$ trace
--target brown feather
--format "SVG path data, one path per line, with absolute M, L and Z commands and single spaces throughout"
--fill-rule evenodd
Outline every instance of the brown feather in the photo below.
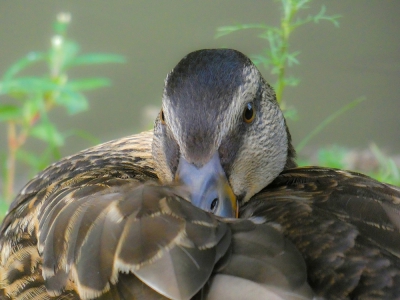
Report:
M 331 299 L 351 299 L 359 297 L 363 299 L 395 299 L 400 297 L 400 233 L 396 223 L 391 220 L 400 213 L 400 208 L 398 204 L 399 188 L 380 183 L 368 177 L 357 173 L 316 167 L 310 167 L 286 170 L 266 188 L 241 209 L 242 217 L 263 216 L 281 225 L 285 236 L 292 241 L 303 255 L 307 264 L 310 284 L 319 295 L 327 296 Z M 386 213 L 390 207 L 390 214 Z
M 196 208 L 178 195 L 185 195 L 179 189 L 160 187 L 153 184 L 142 185 L 132 171 L 128 177 L 119 176 L 118 163 L 114 163 L 112 169 L 107 168 L 90 170 L 89 166 L 69 177 L 55 169 L 59 178 L 47 169 L 35 179 L 40 187 L 51 178 L 51 184 L 35 193 L 30 192 L 30 202 L 23 194 L 15 201 L 23 200 L 13 207 L 2 226 L 3 237 L 0 241 L 2 257 L 1 265 L 5 275 L 2 279 L 5 294 L 16 299 L 30 295 L 42 299 L 62 298 L 69 299 L 88 299 L 95 298 L 104 299 L 161 298 L 167 296 L 176 299 L 188 299 L 196 294 L 206 296 L 208 292 L 217 293 L 214 288 L 209 289 L 216 274 L 227 272 L 236 278 L 255 275 L 250 273 L 245 274 L 234 258 L 239 257 L 245 258 L 245 248 L 241 249 L 238 257 L 231 249 L 243 230 L 245 238 L 253 230 L 264 231 L 267 236 L 275 232 L 265 247 L 270 247 L 277 243 L 278 250 L 267 251 L 263 256 L 262 250 L 255 258 L 255 265 L 264 260 L 267 267 L 274 259 L 264 257 L 276 256 L 276 251 L 288 251 L 288 256 L 292 252 L 303 265 L 302 259 L 295 249 L 282 247 L 282 236 L 269 226 L 259 227 L 248 221 L 225 223 L 210 214 Z M 37 229 L 31 231 L 30 226 L 18 227 L 16 236 L 14 222 L 27 217 L 27 213 L 31 213 Z M 301 284 L 306 284 L 305 270 L 300 267 Z M 31 201 L 35 202 L 36 210 L 32 211 L 18 208 L 31 206 Z M 94 150 L 87 150 L 83 158 L 90 160 Z M 30 278 L 36 278 L 34 283 L 27 284 Z M 13 245 L 23 246 L 19 251 Z M 116 149 L 109 150 L 117 156 Z M 292 289 L 297 290 L 298 282 Z M 155 177 L 150 175 L 147 181 Z
M 209 50 L 195 51 L 185 57 L 168 76 L 163 97 L 164 125 L 157 118 L 154 133 L 146 132 L 98 145 L 56 162 L 34 177 L 17 196 L 0 228 L 0 298 L 28 300 L 59 299 L 235 299 L 310 299 L 315 295 L 331 299 L 400 299 L 400 189 L 374 180 L 358 173 L 316 167 L 295 168 L 295 153 L 283 115 L 277 104 L 275 94 L 249 59 L 236 50 Z M 182 154 L 200 169 L 216 151 L 236 199 L 246 203 L 240 208 L 240 220 L 221 219 L 195 207 L 186 200 L 187 191 L 177 186 L 160 186 L 159 181 L 170 184 L 173 180 Z M 253 124 L 243 124 L 242 113 L 250 102 L 257 111 Z

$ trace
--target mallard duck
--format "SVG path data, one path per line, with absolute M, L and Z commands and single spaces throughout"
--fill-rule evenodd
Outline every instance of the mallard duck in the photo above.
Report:
M 284 117 L 277 104 L 273 90 L 246 56 L 236 50 L 218 49 L 192 52 L 182 59 L 166 78 L 161 110 L 155 122 L 154 130 L 109 142 L 82 151 L 53 164 L 33 178 L 16 197 L 0 229 L 0 299 L 163 299 L 310 299 L 320 297 L 328 299 L 400 299 L 400 189 L 374 180 L 359 173 L 318 167 L 296 168 L 295 153 Z

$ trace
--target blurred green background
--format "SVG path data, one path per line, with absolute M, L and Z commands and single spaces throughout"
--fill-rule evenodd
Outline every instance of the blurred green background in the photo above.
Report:
M 223 47 L 235 48 L 248 55 L 259 53 L 264 46 L 263 40 L 257 39 L 258 31 L 243 31 L 214 40 L 217 27 L 242 23 L 265 23 L 278 26 L 280 16 L 280 4 L 274 1 L 244 1 L 236 0 L 204 1 L 126 1 L 122 0 L 70 1 L 29 1 L 15 0 L 0 2 L 0 69 L 1 75 L 16 60 L 34 50 L 45 50 L 49 45 L 53 32 L 51 26 L 59 12 L 70 12 L 72 16 L 68 36 L 80 44 L 83 52 L 104 52 L 125 55 L 127 64 L 114 64 L 74 69 L 69 77 L 99 76 L 110 77 L 113 86 L 86 93 L 90 103 L 90 111 L 70 117 L 59 107 L 49 117 L 56 122 L 61 131 L 73 128 L 82 129 L 104 141 L 150 129 L 159 109 L 164 77 L 185 54 L 197 49 Z M 316 14 L 322 5 L 326 5 L 328 15 L 341 14 L 340 27 L 336 28 L 330 23 L 308 24 L 295 31 L 290 42 L 292 51 L 302 51 L 298 57 L 301 64 L 289 69 L 289 73 L 301 79 L 299 86 L 286 89 L 283 98 L 297 109 L 300 121 L 288 121 L 295 145 L 330 114 L 356 98 L 364 95 L 367 99 L 354 109 L 341 116 L 310 141 L 308 148 L 337 144 L 359 149 L 366 149 L 372 141 L 389 154 L 400 154 L 399 121 L 400 104 L 399 100 L 400 74 L 400 1 L 388 0 L 321 0 L 312 2 L 307 13 Z M 90 142 L 77 137 L 71 137 L 62 149 L 62 156 L 68 155 L 91 146 Z M 0 124 L 0 152 L 6 152 L 6 133 L 4 124 Z M 19 167 L 16 188 L 21 187 L 28 179 L 28 175 Z M 32 142 L 31 147 L 41 147 L 40 142 Z M 261 68 L 268 82 L 270 74 Z

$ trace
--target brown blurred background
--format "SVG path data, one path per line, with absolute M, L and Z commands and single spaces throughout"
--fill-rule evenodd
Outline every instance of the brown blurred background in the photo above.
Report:
M 71 12 L 72 19 L 68 36 L 82 45 L 82 53 L 105 52 L 122 54 L 128 59 L 125 65 L 116 64 L 76 69 L 70 77 L 102 76 L 111 78 L 113 86 L 87 93 L 90 103 L 90 111 L 70 117 L 60 108 L 51 115 L 62 131 L 72 128 L 82 129 L 105 141 L 151 128 L 153 120 L 160 104 L 164 77 L 184 55 L 191 51 L 202 48 L 228 47 L 237 49 L 248 55 L 261 52 L 265 43 L 256 37 L 259 31 L 243 31 L 214 40 L 216 27 L 241 23 L 266 23 L 275 26 L 279 24 L 280 3 L 275 1 L 253 1 L 231 0 L 209 1 L 127 1 L 122 0 L 62 1 L 30 1 L 15 0 L 0 2 L 0 69 L 1 75 L 16 60 L 34 50 L 47 50 L 52 33 L 51 26 L 59 12 Z M 302 51 L 298 58 L 301 64 L 290 69 L 290 74 L 300 78 L 300 86 L 286 89 L 284 96 L 286 102 L 296 107 L 299 114 L 299 122 L 289 122 L 295 145 L 332 112 L 358 97 L 365 96 L 368 100 L 336 120 L 311 141 L 310 145 L 324 145 L 337 144 L 361 149 L 373 142 L 391 154 L 400 153 L 399 87 L 400 81 L 400 1 L 392 0 L 321 0 L 311 2 L 311 7 L 305 14 L 318 12 L 322 5 L 327 5 L 327 15 L 341 14 L 340 27 L 336 28 L 329 22 L 305 25 L 294 32 L 291 42 L 291 51 Z M 79 138 L 70 138 L 62 151 L 63 155 L 71 154 L 91 144 Z M 0 123 L 0 152 L 5 152 L 5 126 Z M 267 81 L 271 77 L 267 71 L 261 69 Z

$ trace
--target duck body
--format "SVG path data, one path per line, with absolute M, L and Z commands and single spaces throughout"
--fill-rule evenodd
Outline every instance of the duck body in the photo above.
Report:
M 203 299 L 237 298 L 260 299 L 311 299 L 313 294 L 307 282 L 306 266 L 302 257 L 293 244 L 284 238 L 280 230 L 266 223 L 264 218 L 251 220 L 220 219 L 191 205 L 184 197 L 185 191 L 175 187 L 158 186 L 150 153 L 152 137 L 151 131 L 140 134 L 106 143 L 86 150 L 55 163 L 39 174 L 24 188 L 14 202 L 1 227 L 0 251 L 2 255 L 0 272 L 2 290 L 4 299 Z M 242 263 L 246 263 L 251 268 L 243 270 Z
M 15 299 L 296 299 L 400 299 L 400 189 L 377 181 L 358 173 L 317 167 L 296 168 L 289 132 L 272 90 L 248 59 L 234 49 L 198 50 L 184 58 L 167 78 L 163 98 L 163 108 L 156 121 L 155 130 L 109 142 L 82 151 L 53 164 L 33 178 L 16 197 L 0 228 L 0 299 Z M 237 211 L 240 219 L 222 217 L 233 217 Z

